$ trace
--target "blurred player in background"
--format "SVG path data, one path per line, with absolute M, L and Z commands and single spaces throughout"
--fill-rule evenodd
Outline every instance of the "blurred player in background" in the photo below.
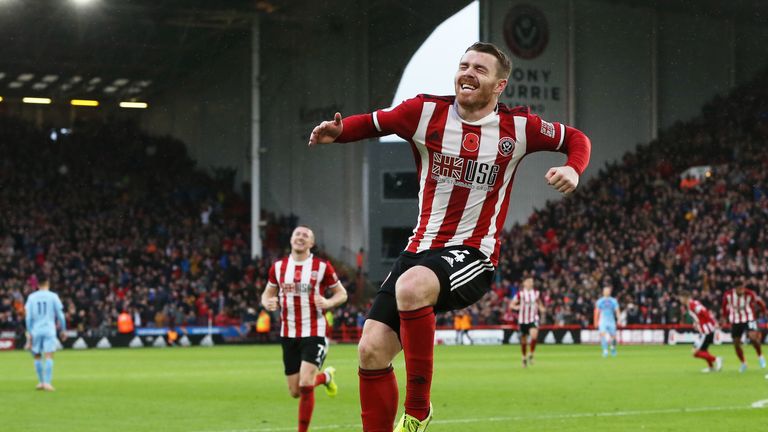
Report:
M 62 340 L 66 340 L 66 323 L 62 303 L 58 295 L 50 290 L 50 284 L 47 278 L 41 277 L 37 291 L 30 294 L 25 305 L 26 329 L 26 349 L 31 350 L 34 357 L 34 364 L 38 379 L 37 390 L 54 391 L 52 384 L 54 362 L 53 357 L 57 347 L 57 326 Z
M 701 336 L 694 348 L 694 357 L 700 358 L 706 361 L 709 366 L 701 371 L 703 372 L 721 371 L 723 360 L 721 357 L 715 357 L 707 351 L 709 347 L 714 341 L 714 337 L 717 324 L 708 309 L 697 300 L 693 299 L 690 292 L 683 290 L 678 295 L 679 300 L 686 308 L 688 313 L 693 319 L 694 326 Z
M 424 431 L 432 417 L 431 388 L 434 361 L 435 312 L 462 309 L 476 302 L 489 291 L 500 249 L 499 235 L 505 222 L 514 174 L 523 156 L 538 151 L 559 151 L 569 155 L 566 164 L 548 169 L 544 179 L 561 194 L 575 191 L 581 174 L 588 164 L 591 147 L 589 139 L 579 130 L 557 123 L 547 123 L 524 107 L 511 108 L 497 102 L 507 84 L 512 66 L 508 57 L 494 45 L 478 42 L 469 47 L 461 59 L 454 77 L 455 96 L 419 95 L 392 108 L 343 118 L 340 113 L 314 128 L 309 139 L 310 146 L 338 142 L 349 142 L 395 134 L 411 144 L 420 184 L 419 197 L 420 214 L 412 237 L 375 297 L 358 346 L 362 429 L 367 432 L 391 432 L 398 405 L 398 386 L 391 362 L 400 351 L 404 351 L 407 380 L 404 413 L 394 431 Z
M 743 373 L 747 368 L 747 363 L 745 359 L 742 347 L 742 336 L 746 333 L 758 356 L 758 360 L 761 368 L 766 368 L 766 362 L 761 349 L 761 335 L 757 323 L 756 305 L 760 307 L 764 315 L 768 316 L 765 302 L 752 290 L 747 288 L 745 278 L 741 277 L 737 281 L 736 287 L 726 291 L 723 297 L 721 320 L 724 324 L 726 319 L 731 325 L 731 333 L 735 351 L 741 363 L 738 370 Z
M 612 289 L 609 285 L 603 288 L 603 295 L 596 303 L 594 319 L 599 331 L 601 339 L 602 353 L 603 357 L 607 357 L 609 353 L 609 348 L 612 356 L 617 356 L 617 340 L 616 336 L 617 326 L 617 320 L 620 315 L 619 305 L 617 300 L 611 296 Z
M 308 431 L 315 403 L 314 392 L 315 386 L 324 385 L 329 396 L 336 396 L 338 389 L 334 379 L 335 369 L 330 367 L 319 373 L 327 354 L 328 346 L 326 336 L 327 326 L 324 311 L 342 304 L 347 300 L 347 294 L 330 262 L 313 256 L 311 249 L 315 243 L 314 232 L 307 227 L 299 226 L 293 232 L 290 240 L 291 250 L 290 255 L 275 262 L 269 270 L 269 280 L 262 297 L 262 304 L 269 312 L 281 308 L 281 333 L 284 368 L 290 394 L 295 398 L 299 398 L 298 432 Z M 327 290 L 333 294 L 329 299 L 324 296 Z
M 534 277 L 526 277 L 522 283 L 522 287 L 516 294 L 510 304 L 510 309 L 518 312 L 518 322 L 520 330 L 520 343 L 522 354 L 522 362 L 523 368 L 533 364 L 534 357 L 534 353 L 537 341 L 540 318 L 539 312 L 544 312 L 545 308 L 541 299 L 540 292 L 534 288 Z M 529 346 L 529 353 L 526 352 Z

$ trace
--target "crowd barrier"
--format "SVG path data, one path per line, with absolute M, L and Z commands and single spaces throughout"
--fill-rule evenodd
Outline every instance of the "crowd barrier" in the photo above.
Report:
M 258 335 L 245 326 L 201 327 L 153 328 L 139 328 L 132 334 L 118 334 L 114 332 L 102 335 L 80 334 L 74 331 L 68 331 L 68 338 L 60 345 L 64 348 L 78 349 L 124 347 L 130 348 L 184 346 L 209 346 L 223 344 L 277 343 L 280 336 L 275 328 L 270 334 Z M 691 325 L 632 325 L 618 328 L 617 335 L 619 343 L 624 345 L 639 344 L 662 345 L 692 344 L 699 339 L 699 335 Z M 517 325 L 479 326 L 469 330 L 465 336 L 450 327 L 438 327 L 435 336 L 435 344 L 450 345 L 465 344 L 487 345 L 518 344 L 520 336 Z M 596 328 L 584 328 L 574 325 L 566 326 L 540 325 L 537 341 L 544 344 L 600 344 L 600 334 Z M 333 329 L 329 337 L 335 343 L 357 343 L 361 335 L 361 328 L 341 326 Z M 24 336 L 11 332 L 0 332 L 0 351 L 22 349 L 25 344 Z M 717 329 L 714 344 L 732 343 L 729 328 Z M 764 323 L 760 326 L 763 342 L 768 344 L 768 327 Z

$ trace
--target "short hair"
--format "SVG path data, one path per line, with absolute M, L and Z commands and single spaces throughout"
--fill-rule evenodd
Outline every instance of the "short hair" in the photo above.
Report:
M 509 57 L 500 49 L 495 45 L 491 43 L 481 42 L 477 41 L 465 50 L 465 53 L 469 51 L 474 51 L 489 54 L 496 58 L 499 66 L 497 76 L 508 79 L 511 73 L 512 67 L 512 63 Z
M 692 296 L 690 291 L 685 290 L 681 290 L 679 293 L 679 296 L 682 297 L 690 297 Z

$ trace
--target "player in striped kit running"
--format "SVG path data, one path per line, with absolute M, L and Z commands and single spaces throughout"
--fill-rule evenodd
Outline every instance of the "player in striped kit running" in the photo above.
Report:
M 522 289 L 517 292 L 510 304 L 510 309 L 518 312 L 518 322 L 520 330 L 520 342 L 522 354 L 522 362 L 523 368 L 533 364 L 534 355 L 538 334 L 538 327 L 540 320 L 539 312 L 544 312 L 545 308 L 542 301 L 540 292 L 534 288 L 534 277 L 526 277 L 522 283 Z M 529 354 L 525 353 L 529 346 Z
M 309 141 L 310 146 L 340 142 L 349 142 L 395 134 L 411 144 L 419 180 L 419 218 L 409 243 L 375 297 L 358 346 L 361 413 L 364 432 L 391 432 L 398 406 L 398 386 L 391 363 L 400 350 L 404 351 L 407 381 L 404 413 L 394 431 L 418 432 L 425 430 L 433 415 L 430 397 L 434 360 L 435 312 L 462 309 L 476 302 L 489 291 L 500 249 L 499 235 L 505 222 L 515 172 L 525 155 L 539 151 L 558 151 L 569 155 L 565 165 L 550 168 L 544 176 L 549 185 L 563 194 L 573 192 L 589 160 L 591 143 L 581 131 L 563 124 L 546 122 L 523 107 L 508 107 L 498 101 L 507 84 L 512 68 L 509 58 L 494 45 L 478 42 L 469 47 L 461 59 L 454 77 L 455 96 L 419 95 L 392 108 L 343 118 L 340 113 L 313 128 Z
M 704 359 L 709 366 L 701 371 L 705 373 L 722 370 L 722 357 L 714 357 L 708 351 L 709 346 L 714 342 L 714 337 L 717 324 L 708 309 L 700 302 L 692 297 L 691 293 L 687 291 L 681 291 L 678 295 L 680 302 L 686 306 L 688 314 L 692 317 L 695 329 L 700 333 L 700 339 L 694 348 L 694 357 Z
M 314 231 L 304 226 L 298 226 L 293 232 L 290 240 L 291 250 L 290 255 L 275 262 L 269 270 L 268 283 L 262 296 L 262 303 L 267 310 L 274 311 L 281 309 L 281 334 L 284 369 L 290 394 L 294 398 L 299 398 L 298 431 L 304 432 L 308 430 L 315 403 L 314 387 L 324 385 L 329 396 L 335 396 L 338 390 L 334 379 L 335 369 L 329 366 L 321 374 L 319 370 L 327 356 L 328 345 L 326 337 L 327 324 L 323 311 L 342 305 L 347 299 L 347 292 L 339 280 L 331 263 L 312 254 L 311 249 L 315 243 Z M 333 293 L 329 299 L 323 295 L 327 292 Z
M 766 368 L 766 361 L 762 353 L 761 344 L 761 335 L 757 325 L 756 306 L 760 307 L 764 315 L 768 316 L 765 302 L 752 290 L 747 288 L 745 279 L 740 277 L 735 288 L 726 291 L 723 297 L 721 321 L 727 319 L 731 326 L 731 333 L 736 353 L 741 363 L 738 371 L 743 372 L 747 369 L 747 365 L 742 348 L 742 336 L 746 333 L 758 356 L 758 360 L 761 368 Z

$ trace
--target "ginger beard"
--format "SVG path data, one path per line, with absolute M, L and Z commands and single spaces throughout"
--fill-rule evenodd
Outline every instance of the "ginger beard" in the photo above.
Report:
M 463 55 L 454 80 L 456 99 L 457 103 L 469 111 L 476 111 L 488 106 L 495 104 L 504 86 L 503 80 L 497 77 L 497 59 L 489 54 L 472 51 L 468 51 Z

